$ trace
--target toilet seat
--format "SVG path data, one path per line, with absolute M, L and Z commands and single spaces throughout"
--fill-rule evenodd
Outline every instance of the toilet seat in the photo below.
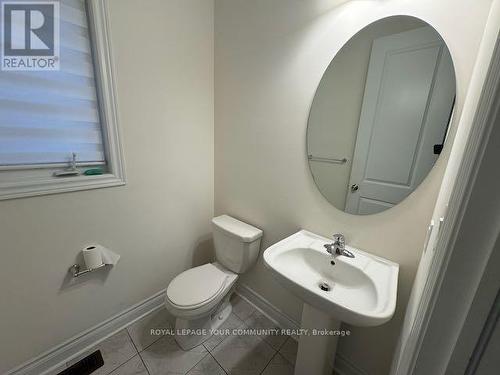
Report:
M 174 278 L 170 283 L 167 289 L 166 304 L 171 313 L 177 316 L 187 318 L 195 318 L 207 313 L 219 303 L 234 284 L 237 279 L 238 275 L 226 269 L 217 263 L 211 263 L 192 268 L 183 272 Z

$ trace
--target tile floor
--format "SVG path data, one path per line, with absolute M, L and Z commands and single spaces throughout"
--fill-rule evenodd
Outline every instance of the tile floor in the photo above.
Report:
M 144 318 L 99 344 L 88 352 L 68 363 L 69 366 L 99 348 L 106 364 L 92 374 L 99 375 L 164 375 L 168 374 L 207 375 L 222 375 L 226 374 L 247 375 L 292 375 L 297 351 L 297 343 L 292 337 L 271 335 L 253 336 L 232 334 L 213 336 L 203 344 L 189 351 L 182 351 L 172 336 L 152 336 L 149 329 L 168 329 L 172 327 L 172 317 L 163 309 Z M 233 312 L 221 328 L 231 330 L 235 328 L 267 329 L 276 328 L 275 324 L 246 301 L 235 295 L 232 299 Z

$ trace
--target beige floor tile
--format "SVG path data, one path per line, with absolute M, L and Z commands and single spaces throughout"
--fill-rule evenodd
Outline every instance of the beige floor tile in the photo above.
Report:
M 229 335 L 224 332 L 226 330 L 232 330 L 236 328 L 240 327 L 244 324 L 242 320 L 238 318 L 235 314 L 230 314 L 226 321 L 222 324 L 220 328 L 218 329 L 219 333 L 212 336 L 206 341 L 202 344 L 210 351 L 211 351 L 219 344 Z
M 113 371 L 110 375 L 149 375 L 139 355 L 137 355 Z
M 291 337 L 290 336 L 287 340 L 279 350 L 280 354 L 292 364 L 295 365 L 298 347 L 298 342 Z
M 163 335 L 152 334 L 150 329 L 171 329 L 172 327 L 171 322 L 170 324 L 171 317 L 165 308 L 163 308 L 155 312 L 130 325 L 127 329 L 138 351 L 141 351 L 161 338 Z
M 259 332 L 263 332 L 259 336 L 263 339 L 276 350 L 280 349 L 280 348 L 287 339 L 288 336 L 281 335 L 280 331 L 281 331 L 280 327 L 259 311 L 256 310 L 249 318 L 245 320 L 245 324 L 249 327 L 248 328 L 257 330 Z
M 187 375 L 225 375 L 225 372 L 209 353 L 205 358 L 198 363 L 193 369 L 189 371 Z
M 270 362 L 265 369 L 262 375 L 293 375 L 294 371 L 294 367 L 285 359 L 278 353 L 277 353 Z
M 188 351 L 185 351 L 180 348 L 171 335 L 160 339 L 140 353 L 141 356 L 147 368 L 151 375 L 180 374 L 185 374 L 192 368 L 202 359 L 208 354 L 208 351 L 201 345 Z
M 251 316 L 255 309 L 253 306 L 236 294 L 233 294 L 230 301 L 232 305 L 232 312 L 242 320 L 244 321 Z
M 123 330 L 110 337 L 83 354 L 67 363 L 68 367 L 77 362 L 91 353 L 97 350 L 101 350 L 104 362 L 104 366 L 96 370 L 92 375 L 104 375 L 108 374 L 115 369 L 126 362 L 138 353 L 137 352 L 126 330 Z
M 212 351 L 212 355 L 228 374 L 236 374 L 255 375 L 260 374 L 275 354 L 275 350 L 265 342 L 256 336 L 238 336 L 232 335 L 228 337 Z

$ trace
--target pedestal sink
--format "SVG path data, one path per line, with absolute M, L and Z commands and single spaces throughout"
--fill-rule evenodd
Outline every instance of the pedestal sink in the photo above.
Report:
M 323 246 L 333 240 L 302 230 L 265 249 L 264 262 L 279 283 L 304 301 L 301 328 L 307 329 L 309 334 L 299 336 L 299 347 L 294 375 L 320 375 L 332 373 L 336 347 L 339 335 L 335 335 L 342 321 L 357 326 L 378 326 L 391 319 L 395 311 L 399 265 L 393 262 L 346 245 L 346 249 L 354 254 L 354 259 L 342 255 L 331 256 Z M 323 335 L 312 335 L 314 329 L 320 331 Z

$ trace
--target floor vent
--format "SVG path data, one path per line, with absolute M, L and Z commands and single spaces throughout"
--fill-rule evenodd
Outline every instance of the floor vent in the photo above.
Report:
M 104 361 L 100 350 L 97 350 L 81 360 L 70 367 L 59 373 L 58 375 L 89 375 L 99 368 L 104 365 Z

